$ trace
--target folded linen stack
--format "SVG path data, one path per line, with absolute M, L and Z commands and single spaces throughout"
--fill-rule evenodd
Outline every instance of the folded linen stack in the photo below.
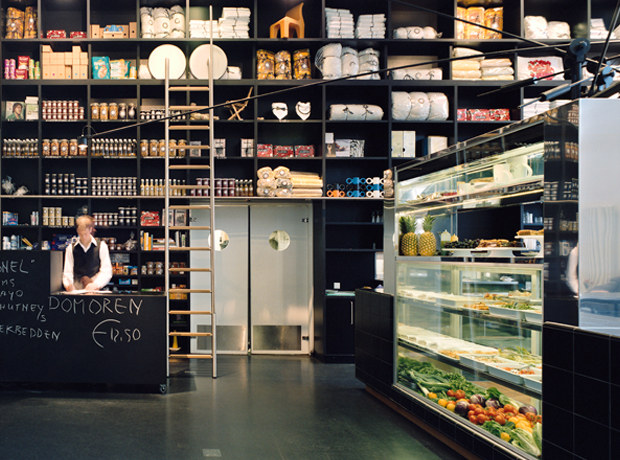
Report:
M 291 196 L 296 197 L 321 197 L 323 194 L 322 187 L 323 189 L 323 179 L 316 173 L 308 172 L 290 171 L 290 179 L 292 183 Z
M 385 38 L 386 29 L 385 24 L 386 19 L 384 14 L 368 14 L 364 15 L 360 15 L 357 20 L 355 32 L 356 39 L 369 39 L 376 38 L 381 39 Z
M 544 16 L 527 16 L 524 18 L 525 36 L 526 39 L 570 39 L 571 37 L 570 25 L 568 23 L 560 21 L 548 21 Z M 597 37 L 591 35 L 591 38 L 606 38 L 606 31 L 603 36 Z M 595 31 L 592 28 L 591 33 Z
M 251 13 L 251 9 L 244 7 L 223 7 L 222 16 L 218 22 L 220 33 L 220 38 L 224 38 L 245 39 L 249 38 L 249 25 Z
M 219 28 L 217 20 L 190 20 L 189 28 L 189 32 L 190 38 L 211 38 L 211 29 L 213 32 L 213 38 L 219 38 Z
M 345 76 L 351 76 L 380 70 L 379 55 L 379 51 L 369 48 L 359 52 L 351 47 L 344 47 L 338 43 L 331 43 L 320 48 L 315 57 L 315 64 L 318 69 L 322 73 L 323 79 L 336 79 Z M 363 80 L 380 80 L 380 73 L 372 73 L 370 74 L 358 76 L 357 78 Z
M 449 102 L 446 94 L 438 92 L 412 92 L 392 91 L 392 118 L 397 121 L 444 121 L 448 119 L 449 113 Z
M 485 59 L 480 51 L 467 48 L 455 48 L 453 52 L 453 57 L 462 57 L 468 59 L 463 59 L 452 62 L 452 78 L 455 80 L 483 80 L 487 81 L 510 80 L 514 80 L 514 71 L 511 60 L 506 58 L 490 59 Z
M 325 7 L 327 38 L 354 38 L 354 20 L 353 15 L 350 10 L 329 8 Z

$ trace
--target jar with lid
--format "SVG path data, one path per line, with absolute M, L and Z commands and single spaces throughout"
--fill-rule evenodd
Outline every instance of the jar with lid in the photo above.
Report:
M 169 142 L 169 156 L 172 157 L 176 157 L 177 155 L 177 143 L 176 139 L 170 139 Z
M 186 149 L 180 147 L 183 147 L 187 145 L 187 141 L 184 139 L 179 139 L 178 141 L 178 145 L 179 147 L 177 153 L 178 156 L 181 157 L 185 157 L 186 155 Z
M 61 139 L 59 143 L 60 155 L 61 156 L 68 156 L 69 154 L 69 143 L 68 139 Z
M 95 102 L 94 102 L 90 104 L 91 110 L 91 119 L 94 120 L 99 120 L 100 118 L 100 108 L 99 103 Z
M 165 139 L 160 139 L 158 145 L 159 151 L 159 155 L 160 157 L 164 157 L 166 154 L 166 144 Z
M 43 139 L 42 142 L 42 156 L 50 156 L 51 152 L 50 151 L 50 139 Z
M 115 102 L 110 102 L 108 109 L 108 116 L 109 120 L 118 120 L 118 104 Z
M 77 139 L 71 139 L 69 142 L 69 156 L 78 156 L 78 143 Z
M 59 140 L 57 139 L 52 139 L 50 143 L 50 155 L 53 156 L 59 156 L 60 152 L 59 151 Z
M 127 104 L 125 103 L 122 103 L 118 104 L 118 119 L 121 120 L 126 120 L 127 118 Z
M 140 144 L 140 155 L 143 157 L 147 157 L 149 154 L 149 149 L 148 140 L 146 139 L 141 139 Z
M 149 143 L 149 156 L 158 156 L 158 152 L 159 148 L 158 145 L 158 141 L 155 139 L 151 139 Z
M 102 101 L 99 105 L 99 119 L 102 120 L 107 120 L 109 119 L 108 104 Z
M 128 109 L 127 115 L 128 119 L 135 120 L 136 118 L 136 105 L 132 103 L 130 103 Z

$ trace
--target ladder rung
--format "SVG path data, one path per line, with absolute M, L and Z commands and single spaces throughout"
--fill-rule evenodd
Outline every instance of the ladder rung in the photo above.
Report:
M 209 205 L 171 205 L 173 206 L 169 206 L 169 209 L 181 210 L 186 209 L 209 209 L 212 207 Z
M 180 170 L 206 170 L 210 169 L 210 165 L 169 165 L 169 169 Z
M 180 315 L 191 315 L 195 314 L 200 315 L 212 315 L 211 311 L 200 311 L 180 310 L 171 310 L 170 309 L 169 314 Z
M 208 354 L 169 354 L 170 359 L 171 358 L 177 358 L 196 359 L 213 359 L 213 356 Z
M 169 230 L 210 230 L 211 228 L 212 227 L 206 226 L 171 226 L 170 225 Z
M 168 271 L 173 272 L 183 272 L 187 271 L 200 272 L 209 272 L 212 270 L 208 268 L 198 268 L 194 267 L 194 268 L 187 267 L 185 268 L 169 268 Z
M 193 250 L 200 251 L 209 251 L 212 249 L 208 247 L 169 247 L 170 252 L 171 251 L 195 251 Z
M 212 291 L 208 289 L 194 289 L 188 288 L 184 289 L 178 288 L 172 288 L 174 289 L 169 289 L 169 293 L 211 293 Z
M 169 91 L 208 91 L 211 89 L 207 86 L 172 86 L 174 87 L 169 87 Z
M 191 332 L 170 332 L 169 335 L 170 336 L 192 337 L 208 337 L 214 335 L 211 333 Z
M 210 129 L 209 125 L 172 125 L 167 129 L 172 130 L 208 130 Z
M 174 146 L 169 146 L 169 150 L 189 149 L 209 149 L 210 147 L 211 146 L 201 145 L 178 145 Z

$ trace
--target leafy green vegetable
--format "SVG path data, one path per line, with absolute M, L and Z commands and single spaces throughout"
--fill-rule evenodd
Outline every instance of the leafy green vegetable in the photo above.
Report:
M 512 434 L 512 429 L 516 426 L 512 422 L 508 422 L 503 426 L 498 423 L 494 421 L 486 421 L 481 427 L 495 436 L 500 437 L 501 433 L 505 433 Z
M 523 405 L 523 404 L 507 396 L 502 393 L 495 387 L 489 387 L 486 391 L 487 398 L 497 398 L 502 406 L 509 404 L 513 406 L 518 409 Z
M 537 444 L 532 434 L 525 430 L 520 428 L 515 428 L 511 433 L 512 439 L 511 443 L 517 447 L 532 455 L 537 457 L 541 455 L 542 453 Z
M 535 442 L 538 448 L 542 451 L 542 424 L 540 423 L 536 423 L 533 428 L 533 432 L 532 434 Z

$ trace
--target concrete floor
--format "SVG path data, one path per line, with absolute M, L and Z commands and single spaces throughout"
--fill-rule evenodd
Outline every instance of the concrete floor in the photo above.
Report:
M 215 458 L 235 460 L 401 460 L 462 460 L 464 459 L 367 393 L 362 383 L 355 379 L 353 364 L 324 364 L 308 357 L 262 356 L 219 356 L 218 361 L 218 379 L 211 379 L 211 362 L 180 362 L 172 365 L 167 395 L 151 392 L 154 388 L 95 385 L 0 384 L 0 458 L 4 460 L 55 459 L 184 460 Z

